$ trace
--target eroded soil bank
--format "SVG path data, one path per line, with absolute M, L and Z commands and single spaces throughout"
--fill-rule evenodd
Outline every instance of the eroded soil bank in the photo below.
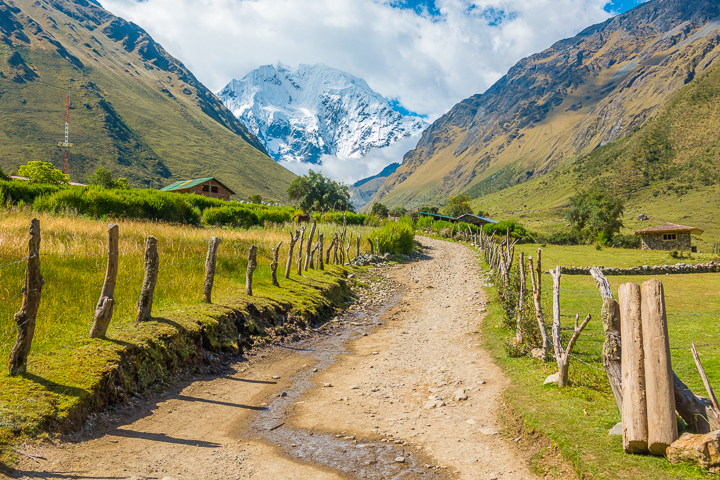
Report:
M 83 433 L 47 444 L 25 445 L 23 451 L 41 458 L 22 457 L 12 478 L 224 479 L 453 478 L 482 479 L 535 479 L 521 451 L 497 434 L 506 378 L 480 347 L 478 327 L 484 304 L 479 267 L 472 252 L 462 245 L 422 238 L 426 258 L 406 265 L 379 269 L 369 272 L 386 288 L 376 288 L 363 300 L 308 339 L 270 347 L 229 368 L 225 374 L 191 379 L 160 398 L 138 400 L 113 413 L 99 416 Z

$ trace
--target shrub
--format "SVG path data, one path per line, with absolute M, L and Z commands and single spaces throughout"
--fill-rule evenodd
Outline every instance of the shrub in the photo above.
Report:
M 505 235 L 509 227 L 511 237 L 517 239 L 522 239 L 532 243 L 534 240 L 522 224 L 517 223 L 513 220 L 506 220 L 494 224 L 490 223 L 484 225 L 483 230 L 486 235 Z
M 583 243 L 583 239 L 577 232 L 561 231 L 555 232 L 548 235 L 537 235 L 536 238 L 538 243 L 558 245 L 578 245 Z
M 208 225 L 226 225 L 241 228 L 247 228 L 261 224 L 260 220 L 254 212 L 246 208 L 241 208 L 234 206 L 228 205 L 221 207 L 214 207 L 206 209 L 203 213 L 203 222 Z
M 20 180 L 10 180 L 8 181 L 0 181 L 0 202 L 5 203 L 9 200 L 12 202 L 22 201 L 28 204 L 32 204 L 36 198 L 45 195 L 49 195 L 58 191 L 63 187 L 47 184 L 35 184 Z
M 367 215 L 363 214 L 359 214 L 352 212 L 348 211 L 342 212 L 332 211 L 324 214 L 320 217 L 320 221 L 324 223 L 334 223 L 338 225 L 343 225 L 343 214 L 345 214 L 347 225 L 364 225 Z
M 196 225 L 200 223 L 200 210 L 191 206 L 181 195 L 149 190 L 110 190 L 99 187 L 77 187 L 61 189 L 48 196 L 37 197 L 33 203 L 33 208 L 38 211 L 58 213 L 68 210 L 74 211 L 79 214 L 97 218 L 106 216 L 120 218 L 135 218 Z
M 404 254 L 411 254 L 414 244 L 414 231 L 408 223 L 404 222 L 388 222 L 379 229 L 373 231 L 370 236 L 374 243 L 377 237 L 379 240 L 379 253 Z
M 641 247 L 641 240 L 638 236 L 630 234 L 631 235 L 615 235 L 612 240 L 612 246 L 615 248 L 638 249 Z
M 425 228 L 429 229 L 431 228 L 433 223 L 433 219 L 430 217 L 424 216 L 419 218 L 416 222 L 416 228 L 421 229 Z

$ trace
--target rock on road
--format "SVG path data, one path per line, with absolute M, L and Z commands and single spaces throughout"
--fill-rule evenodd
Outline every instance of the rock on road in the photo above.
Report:
M 379 269 L 373 274 L 382 276 L 390 289 L 384 296 L 394 303 L 380 314 L 377 327 L 343 338 L 340 350 L 327 361 L 313 355 L 341 333 L 331 333 L 308 344 L 291 348 L 273 347 L 253 355 L 250 361 L 234 365 L 234 373 L 190 382 L 111 421 L 101 422 L 76 441 L 63 441 L 54 446 L 35 444 L 22 447 L 27 452 L 45 459 L 20 458 L 14 478 L 221 479 L 455 478 L 470 479 L 533 479 L 524 454 L 498 434 L 502 394 L 509 382 L 480 345 L 479 325 L 486 300 L 482 287 L 482 273 L 474 253 L 465 246 L 421 237 L 426 259 L 395 267 Z M 258 429 L 258 418 L 273 409 L 281 415 L 274 427 Z

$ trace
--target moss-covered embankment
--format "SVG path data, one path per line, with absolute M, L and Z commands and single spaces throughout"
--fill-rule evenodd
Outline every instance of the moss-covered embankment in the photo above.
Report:
M 253 297 L 242 295 L 222 299 L 221 303 L 209 305 L 200 303 L 177 305 L 154 312 L 152 320 L 138 325 L 131 324 L 117 329 L 105 339 L 82 338 L 67 346 L 64 352 L 35 359 L 25 376 L 5 377 L 8 381 L 0 390 L 0 469 L 11 462 L 12 445 L 21 439 L 42 436 L 52 432 L 66 433 L 80 428 L 88 415 L 124 400 L 129 396 L 159 385 L 202 364 L 208 354 L 224 353 L 235 357 L 276 337 L 302 331 L 331 317 L 335 309 L 348 301 L 353 295 L 346 279 L 350 269 L 328 266 L 324 272 L 309 272 L 306 276 L 284 282 L 292 284 L 276 297 L 263 293 Z

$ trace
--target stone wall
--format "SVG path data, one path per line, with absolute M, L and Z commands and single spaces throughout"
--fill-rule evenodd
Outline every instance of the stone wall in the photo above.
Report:
M 641 248 L 644 250 L 680 250 L 687 251 L 691 250 L 691 236 L 690 232 L 669 232 L 665 233 L 645 233 L 641 234 Z M 663 235 L 669 234 L 676 234 L 677 240 L 664 240 Z
M 720 272 L 720 262 L 710 262 L 694 265 L 689 265 L 684 263 L 680 263 L 673 265 L 660 265 L 650 266 L 646 265 L 638 267 L 624 268 L 600 267 L 605 275 L 647 275 L 670 274 L 704 273 L 715 272 Z M 571 275 L 590 275 L 590 267 L 574 267 L 561 267 L 561 273 Z

